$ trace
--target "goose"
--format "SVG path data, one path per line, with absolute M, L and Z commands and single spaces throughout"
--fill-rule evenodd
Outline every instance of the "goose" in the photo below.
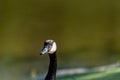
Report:
M 57 46 L 55 41 L 53 40 L 46 40 L 44 43 L 43 49 L 41 50 L 40 55 L 49 54 L 49 58 L 50 60 L 48 72 L 44 80 L 56 80 L 56 76 L 57 66 L 57 59 L 56 54 Z

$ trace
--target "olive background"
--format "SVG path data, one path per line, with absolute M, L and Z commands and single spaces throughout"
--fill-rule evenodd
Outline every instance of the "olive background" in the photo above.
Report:
M 0 74 L 2 77 L 7 76 L 8 80 L 11 76 L 30 76 L 34 71 L 36 75 L 45 73 L 47 70 L 49 61 L 48 56 L 49 55 L 42 56 L 38 55 L 43 46 L 43 42 L 47 39 L 52 39 L 56 41 L 58 49 L 57 51 L 58 63 L 58 69 L 68 68 L 87 67 L 89 68 L 97 66 L 120 62 L 119 61 L 120 59 L 120 5 L 120 1 L 118 0 L 73 0 L 75 1 L 69 0 L 0 0 Z

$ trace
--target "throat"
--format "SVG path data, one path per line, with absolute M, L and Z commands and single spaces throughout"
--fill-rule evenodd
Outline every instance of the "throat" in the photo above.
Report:
M 56 75 L 57 65 L 57 61 L 56 52 L 52 54 L 49 54 L 50 63 L 49 66 L 48 72 L 46 77 L 45 80 L 56 80 Z

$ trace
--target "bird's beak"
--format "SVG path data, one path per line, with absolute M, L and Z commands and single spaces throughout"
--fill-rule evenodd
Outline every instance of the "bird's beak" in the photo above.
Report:
M 47 53 L 48 52 L 48 48 L 46 47 L 45 47 L 41 50 L 40 55 L 43 55 Z

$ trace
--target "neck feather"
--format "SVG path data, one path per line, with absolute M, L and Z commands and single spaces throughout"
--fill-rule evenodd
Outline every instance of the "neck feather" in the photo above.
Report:
M 48 73 L 45 79 L 46 80 L 56 80 L 56 75 L 57 65 L 57 61 L 56 52 L 52 53 L 54 54 L 49 54 L 50 61 Z

